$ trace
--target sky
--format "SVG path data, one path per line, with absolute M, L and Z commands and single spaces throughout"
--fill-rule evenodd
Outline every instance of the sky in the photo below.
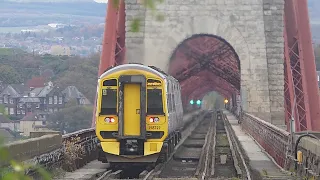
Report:
M 95 2 L 102 3 L 107 3 L 109 1 L 107 0 L 94 0 Z

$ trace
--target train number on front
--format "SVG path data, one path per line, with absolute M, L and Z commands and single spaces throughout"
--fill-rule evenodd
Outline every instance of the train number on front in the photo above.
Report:
M 148 130 L 160 130 L 160 126 L 148 126 Z

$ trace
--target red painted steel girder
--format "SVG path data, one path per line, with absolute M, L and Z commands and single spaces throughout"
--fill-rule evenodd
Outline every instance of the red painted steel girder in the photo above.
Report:
M 206 86 L 213 88 L 211 89 L 217 92 L 226 97 L 227 97 L 231 96 L 232 92 L 230 92 L 226 89 L 221 86 L 218 85 L 213 83 L 209 83 L 204 81 L 200 81 L 199 79 L 198 83 L 199 81 L 199 86 L 198 86 L 195 88 L 191 89 L 191 91 L 181 94 L 184 96 L 189 97 L 189 100 L 191 100 L 190 98 L 192 94 L 199 94 L 197 93 L 201 91 L 201 88 L 206 87 L 208 87 Z M 209 90 L 208 92 L 210 92 Z
M 115 3 L 108 3 L 107 10 L 107 14 L 106 18 L 104 35 L 102 47 L 102 51 L 100 59 L 99 69 L 98 76 L 102 75 L 107 69 L 113 66 L 119 65 L 125 63 L 125 5 L 124 0 L 119 0 L 119 5 L 120 6 L 116 7 Z M 92 121 L 92 127 L 95 127 L 95 120 L 96 106 L 94 106 L 93 116 Z
M 212 75 L 213 74 L 207 71 L 203 71 L 199 73 L 197 74 L 199 75 L 190 77 L 188 80 L 184 81 L 181 83 L 182 93 L 183 95 L 188 97 L 191 92 L 202 86 L 207 84 L 211 84 L 217 87 L 217 92 L 219 92 L 221 94 L 231 94 L 237 92 L 238 92 L 238 90 L 231 86 L 230 83 L 219 77 Z
M 302 131 L 307 130 L 320 131 L 320 105 L 318 91 L 317 78 L 315 64 L 315 59 L 313 51 L 308 11 L 307 0 L 286 0 L 285 3 L 285 67 L 285 100 L 287 124 L 292 115 L 295 119 L 295 123 L 296 131 Z
M 103 42 L 99 68 L 99 75 L 100 75 L 109 68 L 109 67 L 114 66 L 121 64 L 123 64 L 125 60 L 125 7 L 124 0 L 119 0 L 119 7 L 116 7 L 115 3 L 108 3 L 107 15 L 105 25 L 104 37 Z
M 203 86 L 198 89 L 197 89 L 189 95 L 189 99 L 198 100 L 203 99 L 204 96 L 208 93 L 213 91 L 217 91 L 218 92 L 222 90 L 217 86 L 215 86 L 211 84 L 208 84 Z M 222 95 L 226 98 L 230 98 L 232 96 L 229 94 L 224 93 L 220 94 Z
M 199 35 L 194 35 L 187 39 L 182 42 L 175 50 L 173 54 L 170 59 L 169 73 L 172 75 L 182 83 L 191 77 L 194 76 L 203 71 L 207 71 L 211 73 L 210 77 L 211 76 L 216 76 L 221 78 L 228 82 L 231 86 L 239 90 L 240 88 L 240 61 L 238 56 L 232 46 L 227 42 L 223 39 L 217 36 L 205 34 L 197 34 Z
M 204 84 L 204 85 L 196 89 L 187 96 L 189 101 L 192 100 L 198 100 L 200 98 L 202 99 L 204 96 L 206 94 L 213 91 L 219 92 L 220 94 L 227 98 L 230 97 L 231 97 L 231 95 L 222 89 L 218 86 L 216 86 L 212 84 Z M 221 94 L 220 92 L 221 90 Z

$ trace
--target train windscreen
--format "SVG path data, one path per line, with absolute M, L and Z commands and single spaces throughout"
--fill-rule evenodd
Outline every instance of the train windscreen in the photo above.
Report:
M 103 115 L 117 114 L 117 90 L 115 89 L 103 89 L 102 92 L 101 110 L 100 114 Z
M 157 115 L 164 114 L 163 110 L 162 95 L 162 90 L 160 89 L 148 89 L 147 92 L 147 114 Z

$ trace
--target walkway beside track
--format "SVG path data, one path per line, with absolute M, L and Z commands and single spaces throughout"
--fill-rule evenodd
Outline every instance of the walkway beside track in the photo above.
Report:
M 256 141 L 241 128 L 240 124 L 238 124 L 238 120 L 233 114 L 226 110 L 224 110 L 224 114 L 225 114 L 235 134 L 246 154 L 249 159 L 250 166 L 254 173 L 253 173 L 251 178 L 252 180 L 256 180 L 255 176 L 255 173 L 260 173 L 261 176 L 263 176 L 263 179 L 282 180 L 294 179 L 293 178 L 285 172 L 280 169 L 273 161 L 273 160 L 268 157 L 262 148 L 258 145 Z
M 92 179 L 96 177 L 96 175 L 101 174 L 99 173 L 103 174 L 109 166 L 108 162 L 104 164 L 97 160 L 94 161 L 90 162 L 83 167 L 74 171 L 75 172 L 67 172 L 63 175 L 60 175 L 63 177 L 54 178 L 54 180 L 79 180 Z
M 106 171 L 106 170 L 109 166 L 109 164 L 107 163 L 101 163 L 100 161 L 96 160 L 91 162 L 90 162 L 83 167 L 72 172 L 66 172 L 62 177 L 54 178 L 54 180 L 79 180 L 90 179 L 95 178 L 95 176 Z M 200 110 L 198 110 L 191 113 L 187 113 L 183 118 L 183 122 L 186 123 L 186 122 L 191 120 L 190 118 L 194 115 L 198 114 L 202 111 Z

